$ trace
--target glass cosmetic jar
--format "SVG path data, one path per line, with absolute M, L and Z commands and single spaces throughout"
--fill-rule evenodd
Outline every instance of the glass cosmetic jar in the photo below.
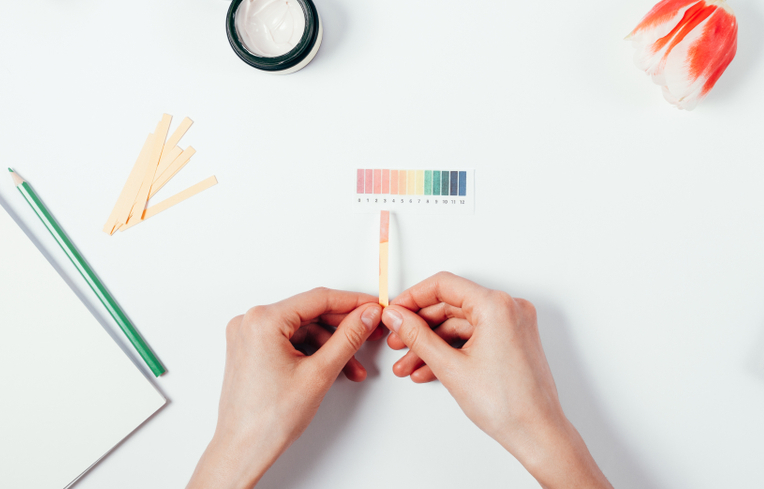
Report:
M 314 58 L 321 44 L 323 29 L 318 12 L 312 0 L 233 0 L 227 13 L 226 30 L 229 41 L 234 51 L 243 61 L 256 69 L 276 74 L 288 74 L 300 70 Z

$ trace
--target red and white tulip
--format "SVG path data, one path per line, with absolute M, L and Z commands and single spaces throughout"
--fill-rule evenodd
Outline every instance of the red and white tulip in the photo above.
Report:
M 734 58 L 737 47 L 737 23 L 734 13 L 724 0 L 661 0 L 644 18 L 626 39 L 631 40 L 636 50 L 634 59 L 637 66 L 651 76 L 655 83 L 662 86 L 664 97 L 678 108 L 692 110 L 708 93 Z

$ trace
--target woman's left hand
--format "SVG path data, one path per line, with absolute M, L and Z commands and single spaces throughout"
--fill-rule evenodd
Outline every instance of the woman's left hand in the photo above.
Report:
M 229 323 L 226 331 L 227 345 L 226 366 L 215 435 L 197 466 L 188 488 L 251 488 L 291 443 L 301 435 L 315 415 L 322 400 L 342 370 L 351 381 L 363 381 L 367 372 L 353 356 L 367 339 L 378 339 L 385 335 L 383 328 L 378 328 L 382 310 L 375 297 L 364 294 L 318 288 L 271 305 L 254 307 L 243 316 L 236 317 Z M 307 356 L 294 347 L 302 342 L 318 349 L 313 355 Z M 326 326 L 337 326 L 334 332 Z

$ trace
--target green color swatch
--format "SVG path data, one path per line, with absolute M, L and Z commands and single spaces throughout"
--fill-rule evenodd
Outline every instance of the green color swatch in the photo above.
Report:
M 441 190 L 441 195 L 446 196 L 450 195 L 449 194 L 449 171 L 442 171 L 441 174 L 441 183 L 442 181 Z
M 432 195 L 440 195 L 441 185 L 441 172 L 439 171 L 433 171 L 432 174 Z

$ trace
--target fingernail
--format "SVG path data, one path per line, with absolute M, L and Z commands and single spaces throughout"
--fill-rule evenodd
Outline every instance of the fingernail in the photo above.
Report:
M 365 325 L 368 331 L 371 332 L 376 327 L 375 323 L 375 319 L 377 314 L 377 307 L 368 307 L 362 314 L 361 318 L 361 322 Z
M 385 309 L 383 315 L 384 323 L 392 329 L 396 333 L 397 333 L 403 321 L 403 317 L 397 312 L 393 310 L 389 309 Z

